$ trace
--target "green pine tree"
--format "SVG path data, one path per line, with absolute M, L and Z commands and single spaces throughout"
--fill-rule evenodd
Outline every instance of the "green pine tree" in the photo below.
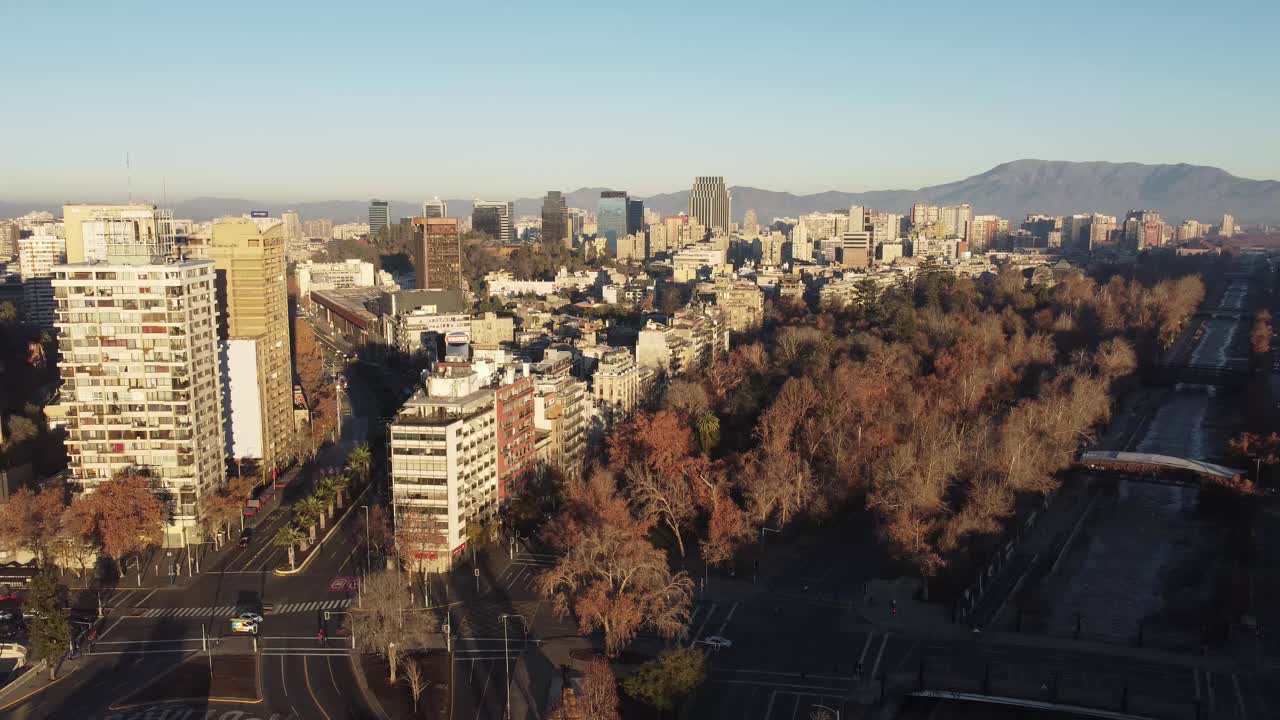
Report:
M 58 584 L 51 572 L 43 571 L 33 579 L 28 599 L 24 609 L 28 628 L 28 662 L 49 661 L 51 680 L 56 676 L 57 660 L 69 649 L 70 629 L 67 617 L 63 614 L 58 597 Z
M 663 712 L 674 710 L 683 699 L 701 685 L 705 677 L 705 658 L 702 652 L 694 647 L 686 647 L 665 652 L 657 658 L 643 664 L 638 671 L 622 680 L 624 688 L 629 695 Z

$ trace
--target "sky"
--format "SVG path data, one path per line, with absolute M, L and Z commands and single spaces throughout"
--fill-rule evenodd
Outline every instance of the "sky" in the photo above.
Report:
M 470 2 L 428 0 L 363 2 L 133 2 L 0 0 L 4 110 L 0 115 L 0 200 L 55 202 L 139 198 L 239 197 L 270 201 L 444 197 L 529 198 L 549 190 L 608 185 L 644 195 L 687 188 L 695 175 L 724 175 L 728 183 L 801 193 L 920 187 L 961 179 L 1015 158 L 1209 164 L 1252 179 L 1280 179 L 1280 96 L 1272 34 L 1280 24 L 1280 3 L 1222 0 L 1213 3 L 1111 2 L 806 1 Z

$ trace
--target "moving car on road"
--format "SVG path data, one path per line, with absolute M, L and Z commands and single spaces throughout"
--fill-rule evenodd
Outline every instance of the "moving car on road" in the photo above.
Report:
M 238 547 L 243 548 L 248 546 L 252 537 L 252 528 L 245 528 L 241 533 L 238 542 Z
M 704 642 L 715 650 L 727 649 L 732 647 L 732 642 L 728 639 L 722 636 L 716 635 L 705 637 Z
M 256 635 L 258 634 L 259 624 L 250 619 L 238 618 L 231 619 L 231 629 L 233 633 L 246 633 Z
M 248 611 L 243 611 L 237 617 L 237 619 L 249 621 L 259 624 L 265 622 L 261 614 Z

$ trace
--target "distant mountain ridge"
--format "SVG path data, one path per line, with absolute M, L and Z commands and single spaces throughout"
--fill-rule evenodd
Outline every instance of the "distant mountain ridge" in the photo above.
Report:
M 1226 211 L 1242 224 L 1280 223 L 1280 181 L 1242 179 L 1215 167 L 1182 164 L 1154 165 L 1131 163 L 1050 161 L 1026 159 L 1008 162 L 963 180 L 914 190 L 889 190 L 854 193 L 831 191 L 805 195 L 741 186 L 731 187 L 734 219 L 740 220 L 747 209 L 755 209 L 761 222 L 811 212 L 845 210 L 852 204 L 893 212 L 906 212 L 912 203 L 949 204 L 969 203 L 977 214 L 992 214 L 1018 221 L 1029 213 L 1065 214 L 1092 212 L 1120 215 L 1130 209 L 1154 209 L 1174 223 L 1190 217 L 1215 224 Z M 337 222 L 361 222 L 367 219 L 367 200 L 311 202 L 291 204 L 263 203 L 246 199 L 201 197 L 177 203 L 172 207 L 177 217 L 205 220 L 224 215 L 239 215 L 254 210 L 269 210 L 274 216 L 287 209 L 296 210 L 303 219 L 329 218 Z M 645 197 L 646 206 L 668 215 L 686 211 L 688 190 Z M 602 188 L 592 187 L 565 193 L 568 206 L 594 210 Z M 0 202 L 0 217 L 15 217 L 37 208 L 60 214 L 60 206 Z M 392 219 L 420 214 L 421 202 L 390 201 Z M 516 215 L 539 215 L 542 198 L 522 198 L 514 200 Z M 473 200 L 449 199 L 450 215 L 470 215 Z

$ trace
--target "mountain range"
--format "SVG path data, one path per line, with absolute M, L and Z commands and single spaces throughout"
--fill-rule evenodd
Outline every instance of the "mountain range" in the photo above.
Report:
M 761 222 L 811 212 L 844 211 L 853 204 L 890 212 L 905 212 L 916 202 L 941 205 L 969 203 L 977 214 L 992 214 L 1018 221 L 1029 213 L 1065 214 L 1095 212 L 1122 216 L 1129 209 L 1158 210 L 1171 223 L 1190 218 L 1217 224 L 1223 213 L 1231 213 L 1239 224 L 1280 223 L 1280 181 L 1242 179 L 1215 167 L 1172 164 L 1050 161 L 1027 159 L 1004 163 L 982 173 L 954 182 L 912 190 L 888 190 L 854 193 L 831 191 L 805 195 L 741 186 L 730 187 L 734 219 L 740 220 L 747 209 L 755 209 Z M 367 219 L 367 201 L 333 201 L 286 204 L 262 203 L 247 199 L 202 197 L 174 203 L 175 216 L 200 220 L 264 209 L 275 215 L 288 208 L 298 211 L 302 219 L 330 218 L 337 222 L 357 222 Z M 687 210 L 687 190 L 644 197 L 646 206 L 667 215 Z M 592 186 L 566 193 L 568 206 L 594 210 L 602 188 Z M 60 215 L 60 206 L 0 201 L 0 217 L 14 217 L 34 209 L 46 209 Z M 421 214 L 420 202 L 392 201 L 389 208 L 392 219 Z M 542 198 L 515 199 L 516 216 L 540 214 Z M 448 201 L 450 216 L 470 215 L 472 200 L 452 199 Z

